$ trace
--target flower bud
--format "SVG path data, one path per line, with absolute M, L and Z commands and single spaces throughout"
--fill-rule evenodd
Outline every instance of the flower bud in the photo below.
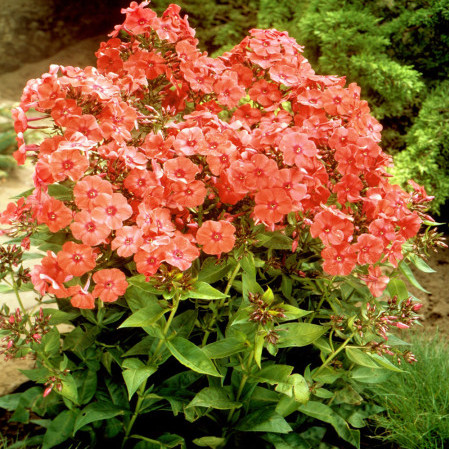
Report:
M 43 397 L 47 397 L 51 392 L 53 388 L 53 385 L 48 386 L 44 391 L 43 396 Z

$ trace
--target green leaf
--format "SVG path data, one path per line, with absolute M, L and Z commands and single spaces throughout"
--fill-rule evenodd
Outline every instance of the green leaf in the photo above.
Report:
M 12 411 L 16 409 L 19 403 L 21 397 L 21 393 L 15 393 L 13 394 L 12 394 L 0 397 L 0 408 L 3 408 L 9 411 Z
M 130 358 L 132 359 L 127 359 L 123 362 L 122 367 L 126 369 L 122 373 L 128 392 L 129 401 L 138 389 L 153 373 L 157 371 L 157 366 L 146 366 L 143 362 L 136 358 Z
M 403 372 L 403 370 L 402 370 L 391 362 L 385 357 L 374 353 L 369 355 L 381 366 L 391 371 L 399 372 Z
M 187 408 L 196 406 L 213 408 L 221 410 L 227 410 L 241 407 L 242 403 L 231 400 L 225 390 L 221 387 L 206 387 L 199 392 L 192 400 L 187 406 Z
M 157 300 L 148 303 L 144 308 L 140 309 L 135 312 L 122 323 L 118 328 L 139 327 L 147 327 L 151 326 L 159 320 L 169 309 L 165 309 L 161 307 Z
M 77 378 L 79 403 L 82 405 L 86 404 L 91 401 L 91 400 L 95 394 L 97 387 L 97 372 L 93 370 L 87 369 L 89 370 L 82 370 Z
M 283 304 L 279 306 L 283 311 L 283 313 L 287 316 L 284 318 L 279 319 L 282 321 L 286 321 L 295 320 L 303 317 L 312 313 L 312 311 L 307 311 L 291 305 L 289 304 Z
M 263 438 L 273 445 L 274 449 L 312 449 L 312 446 L 303 438 L 299 435 L 295 433 L 291 433 L 286 435 L 281 435 L 269 433 L 263 437 Z
M 288 378 L 291 374 L 293 370 L 293 367 L 288 365 L 274 364 L 264 367 L 259 371 L 254 372 L 250 377 L 258 382 L 262 382 L 267 383 L 271 385 L 275 385 L 281 382 L 286 382 Z
M 67 312 L 60 310 L 52 308 L 43 309 L 43 311 L 45 316 L 50 316 L 49 324 L 54 325 L 58 324 L 65 323 L 71 324 L 71 321 L 77 318 L 81 314 L 77 311 L 73 311 Z
M 300 406 L 298 410 L 306 415 L 328 423 L 332 425 L 340 437 L 357 448 L 360 448 L 360 433 L 356 430 L 350 429 L 346 421 L 330 407 L 317 401 L 309 401 L 307 404 Z
M 162 295 L 163 291 L 163 290 L 158 289 L 153 286 L 147 281 L 146 280 L 144 275 L 138 275 L 128 278 L 127 280 L 130 285 L 140 289 L 148 293 L 150 293 L 158 295 Z
M 275 329 L 279 334 L 280 338 L 277 344 L 277 348 L 294 347 L 302 347 L 311 344 L 326 332 L 326 327 L 308 323 L 287 323 L 275 327 Z
M 270 249 L 291 250 L 292 248 L 292 244 L 293 240 L 285 235 L 278 232 L 266 232 L 264 233 L 257 234 L 258 246 L 262 246 Z
M 275 391 L 282 393 L 288 396 L 293 398 L 297 402 L 304 403 L 308 401 L 310 396 L 310 392 L 309 387 L 304 377 L 297 373 L 296 373 L 289 376 L 286 382 L 281 382 L 275 387 Z
M 73 193 L 72 189 L 66 186 L 59 184 L 52 184 L 48 186 L 48 191 L 49 195 L 61 201 L 71 201 L 73 198 Z
M 380 369 L 375 369 L 359 366 L 350 372 L 350 379 L 363 383 L 372 384 L 379 384 L 387 380 L 391 377 L 391 373 L 387 371 Z
M 256 270 L 255 266 L 254 255 L 251 253 L 247 253 L 240 259 L 241 266 L 245 273 L 250 277 L 254 279 L 256 278 Z
M 280 415 L 271 407 L 267 408 L 259 409 L 243 418 L 236 426 L 237 430 L 252 432 L 270 432 L 283 434 L 291 432 L 292 429 L 285 419 Z
M 436 271 L 430 267 L 424 260 L 415 254 L 411 253 L 408 257 L 415 266 L 421 271 L 427 273 L 432 273 Z
M 76 382 L 72 375 L 68 374 L 62 378 L 62 389 L 60 393 L 62 396 L 68 399 L 76 404 L 78 404 L 78 395 Z
M 405 284 L 402 280 L 398 279 L 391 279 L 387 286 L 387 289 L 391 297 L 398 296 L 396 297 L 400 300 L 404 300 L 408 298 L 409 294 L 407 288 Z
M 423 288 L 416 279 L 412 271 L 406 262 L 402 261 L 399 265 L 400 271 L 404 274 L 407 279 L 413 286 L 426 293 L 429 293 L 429 291 Z
M 55 418 L 51 421 L 45 433 L 43 440 L 42 449 L 49 449 L 62 443 L 71 437 L 74 427 L 77 416 L 76 411 L 68 410 L 64 410 Z
M 345 352 L 348 358 L 354 363 L 358 365 L 374 369 L 379 369 L 381 368 L 377 362 L 373 360 L 370 354 L 361 350 L 357 348 L 350 347 L 346 347 Z
M 220 449 L 218 448 L 224 447 L 225 442 L 226 442 L 225 438 L 212 436 L 205 436 L 205 437 L 194 439 L 193 442 L 196 445 L 200 447 L 208 447 L 212 449 Z
M 86 425 L 96 421 L 107 420 L 116 416 L 125 414 L 125 410 L 122 409 L 116 406 L 113 403 L 100 401 L 88 405 L 83 409 L 76 420 L 74 430 L 74 434 Z
M 198 347 L 193 343 L 182 337 L 176 337 L 166 342 L 168 348 L 171 353 L 180 363 L 196 372 L 218 377 L 223 377 L 218 372 L 215 366 L 211 360 L 202 349 Z
M 226 298 L 229 295 L 226 295 L 205 282 L 198 281 L 193 285 L 193 289 L 188 291 L 185 293 L 187 298 L 206 299 L 210 300 Z
M 211 359 L 219 359 L 233 355 L 243 351 L 248 347 L 244 342 L 237 338 L 233 337 L 228 337 L 224 339 L 219 340 L 204 347 L 202 349 L 207 356 Z
M 198 274 L 198 281 L 207 282 L 205 283 L 212 284 L 223 279 L 232 268 L 233 264 L 231 263 L 232 259 L 230 259 L 227 261 L 217 261 L 217 257 L 209 257 L 204 261 Z

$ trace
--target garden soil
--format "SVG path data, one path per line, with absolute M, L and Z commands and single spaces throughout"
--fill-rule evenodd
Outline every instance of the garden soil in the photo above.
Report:
M 426 328 L 438 329 L 443 333 L 449 335 L 449 248 L 430 255 L 428 263 L 436 272 L 431 274 L 417 272 L 416 277 L 427 293 L 411 287 L 410 291 L 425 304 L 422 310 L 423 319 L 421 321 Z M 50 64 L 56 64 L 78 66 L 95 65 L 94 53 L 103 37 L 97 37 L 85 40 L 60 52 L 48 59 L 25 65 L 13 72 L 0 74 L 0 104 L 17 102 L 28 79 L 36 78 L 48 70 Z M 25 166 L 18 169 L 7 180 L 0 184 L 0 211 L 5 208 L 10 198 L 28 189 L 32 184 L 32 166 Z M 27 379 L 16 370 L 28 368 L 33 364 L 33 360 L 23 360 L 7 362 L 0 360 L 0 396 L 14 390 L 19 385 Z M 0 298 L 2 303 L 5 298 Z

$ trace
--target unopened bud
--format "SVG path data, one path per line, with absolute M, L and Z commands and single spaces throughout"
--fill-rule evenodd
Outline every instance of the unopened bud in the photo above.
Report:
M 44 391 L 43 396 L 43 397 L 47 397 L 51 392 L 53 388 L 53 385 L 48 386 Z

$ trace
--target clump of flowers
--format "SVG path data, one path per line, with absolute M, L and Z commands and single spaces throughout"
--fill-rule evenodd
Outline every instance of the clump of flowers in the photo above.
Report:
M 388 326 L 404 327 L 413 324 L 417 303 L 407 299 L 396 317 L 384 301 L 390 294 L 387 288 L 394 281 L 411 253 L 423 265 L 415 250 L 426 240 L 419 233 L 422 224 L 431 220 L 425 213 L 429 198 L 414 182 L 410 193 L 389 182 L 391 159 L 380 147 L 381 125 L 373 117 L 356 84 L 347 85 L 344 77 L 317 75 L 303 55 L 303 48 L 285 32 L 253 29 L 237 47 L 215 59 L 198 50 L 194 31 L 173 4 L 158 18 L 145 1 L 122 10 L 127 16 L 97 52 L 97 67 L 78 68 L 53 65 L 40 79 L 29 80 L 14 115 L 19 147 L 14 158 L 22 164 L 27 157 L 35 161 L 34 191 L 8 207 L 0 218 L 9 236 L 25 238 L 25 248 L 34 240 L 47 252 L 28 277 L 40 297 L 51 296 L 67 308 L 67 301 L 102 332 L 105 326 L 120 320 L 121 327 L 140 327 L 157 343 L 134 355 L 149 354 L 148 365 L 142 359 L 120 364 L 130 397 L 138 390 L 143 398 L 149 371 L 164 363 L 163 348 L 195 373 L 225 376 L 224 366 L 236 366 L 240 384 L 232 398 L 237 404 L 251 379 L 264 379 L 255 372 L 283 348 L 310 345 L 328 331 L 343 345 L 340 349 L 317 343 L 326 361 L 316 371 L 317 380 L 325 369 L 344 370 L 337 357 L 352 340 L 370 358 L 374 342 L 385 344 Z M 315 390 L 313 374 L 306 379 L 291 370 L 283 380 L 265 381 L 302 405 Z M 31 124 L 27 114 L 32 109 L 53 122 L 41 144 L 27 143 L 24 134 Z M 187 359 L 195 352 L 229 339 L 242 339 L 242 349 L 201 352 L 208 359 L 201 366 Z M 179 309 L 192 314 L 190 331 L 180 336 L 172 329 Z M 231 409 L 227 423 L 245 429 L 245 414 Z M 124 423 L 126 442 L 143 403 L 139 398 L 133 417 Z M 126 373 L 140 368 L 141 381 L 135 389 Z M 351 361 L 367 367 L 366 358 L 355 357 L 355 350 L 346 354 Z M 275 293 L 268 303 L 260 297 L 270 287 Z M 220 358 L 236 357 L 235 365 L 218 362 Z M 353 444 L 354 435 L 336 431 Z M 242 325 L 242 313 L 246 318 L 244 330 L 228 330 Z M 307 394 L 300 393 L 299 379 L 307 386 Z M 58 381 L 56 390 L 64 394 L 64 381 Z M 259 325 L 270 327 L 261 338 Z M 305 405 L 302 413 L 315 416 Z M 55 379 L 48 377 L 45 385 L 53 385 Z M 136 301 L 144 291 L 147 299 Z M 216 341 L 207 345 L 211 333 Z M 222 445 L 231 437 L 222 436 Z

